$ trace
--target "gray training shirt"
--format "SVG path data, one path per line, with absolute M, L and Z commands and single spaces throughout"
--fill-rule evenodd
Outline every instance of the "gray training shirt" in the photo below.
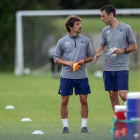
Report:
M 93 52 L 89 39 L 86 37 L 81 35 L 73 36 L 69 34 L 59 40 L 57 46 L 56 51 L 54 55 L 54 61 L 56 64 L 56 60 L 59 58 L 60 58 L 66 61 L 71 61 L 78 62 L 83 59 L 86 59 L 88 57 L 92 57 L 93 59 Z M 73 72 L 73 68 L 71 66 L 63 65 L 62 68 L 62 78 L 75 79 L 81 79 L 86 78 L 88 77 L 86 68 L 86 64 L 83 64 L 85 65 L 79 67 L 76 71 Z
M 134 37 L 133 32 L 130 26 L 124 23 L 122 23 L 120 22 L 116 29 L 111 28 L 111 26 L 110 25 L 104 28 L 102 32 L 100 45 L 102 46 L 106 46 L 107 48 L 107 52 L 112 48 L 114 47 L 119 48 L 124 48 L 129 47 L 132 43 L 136 42 L 135 38 Z M 104 71 L 115 71 L 128 70 L 129 58 L 129 53 L 123 53 L 123 54 L 115 56 L 106 56 L 105 61 L 104 67 Z

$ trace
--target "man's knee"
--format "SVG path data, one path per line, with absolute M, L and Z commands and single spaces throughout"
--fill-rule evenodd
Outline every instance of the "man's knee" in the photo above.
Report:
M 88 104 L 87 99 L 88 98 L 83 98 L 85 99 L 81 99 L 81 104 L 83 105 L 87 105 Z
M 119 91 L 119 94 L 122 100 L 125 101 L 126 101 L 128 91 L 126 90 L 127 91 L 123 90 L 125 91 Z
M 117 91 L 109 91 L 109 96 L 111 100 L 111 101 L 118 100 L 118 95 Z
M 61 106 L 67 106 L 68 102 L 68 99 L 61 99 Z

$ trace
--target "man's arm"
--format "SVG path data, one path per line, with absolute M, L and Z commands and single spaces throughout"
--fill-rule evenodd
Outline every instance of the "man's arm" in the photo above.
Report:
M 61 46 L 62 46 L 61 40 L 59 40 L 57 44 L 56 50 L 53 57 L 54 58 L 54 62 L 59 64 L 62 65 L 67 65 L 73 67 L 73 64 L 76 62 L 73 61 L 68 62 L 70 61 L 66 61 L 62 59 L 61 60 L 62 53 L 63 51 Z
M 92 57 L 87 57 L 87 58 L 79 61 L 80 66 L 82 66 L 86 63 L 88 63 L 92 61 Z
M 117 54 L 118 55 L 119 55 L 123 53 L 130 53 L 137 50 L 137 46 L 135 41 L 134 43 L 133 43 L 128 47 L 124 48 L 120 48 L 116 49 L 113 53 Z
M 133 43 L 128 47 L 126 49 L 126 53 L 130 53 L 137 50 L 137 45 L 135 41 L 134 43 Z
M 105 48 L 105 47 L 100 45 L 96 52 L 93 62 L 95 64 L 98 59 L 102 54 Z
M 76 62 L 72 61 L 67 61 L 60 59 L 62 58 L 57 58 L 56 63 L 61 64 L 59 65 L 64 65 L 71 66 L 73 69 L 73 64 Z

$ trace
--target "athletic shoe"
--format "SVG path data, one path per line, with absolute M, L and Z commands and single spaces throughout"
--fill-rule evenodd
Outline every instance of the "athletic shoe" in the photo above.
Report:
M 90 133 L 90 131 L 88 131 L 87 127 L 82 127 L 81 132 L 82 133 Z
M 69 133 L 69 128 L 68 127 L 64 127 L 62 131 L 59 133 Z

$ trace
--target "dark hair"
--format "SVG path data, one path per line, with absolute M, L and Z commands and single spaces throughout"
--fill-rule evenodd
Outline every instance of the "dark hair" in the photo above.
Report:
M 70 30 L 69 26 L 72 27 L 73 27 L 75 21 L 79 21 L 82 22 L 82 19 L 79 17 L 75 15 L 71 15 L 67 17 L 65 24 L 66 29 L 69 34 Z
M 101 8 L 101 12 L 104 11 L 106 11 L 106 14 L 109 15 L 111 13 L 113 13 L 114 17 L 116 17 L 116 9 L 111 5 L 106 5 Z

